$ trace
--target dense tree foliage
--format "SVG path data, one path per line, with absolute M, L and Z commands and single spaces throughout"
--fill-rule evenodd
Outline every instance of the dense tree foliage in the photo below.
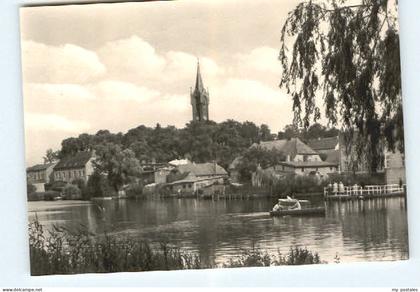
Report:
M 111 143 L 110 142 L 101 144 L 96 147 L 96 157 L 93 163 L 96 172 L 107 177 L 109 183 L 117 193 L 123 185 L 134 182 L 136 177 L 138 177 L 141 173 L 141 168 L 138 160 L 137 160 L 133 151 L 129 149 L 122 149 L 120 145 Z
M 386 0 L 362 0 L 357 4 L 348 5 L 342 0 L 332 0 L 328 1 L 306 1 L 299 4 L 289 15 L 283 26 L 281 36 L 281 46 L 279 58 L 283 67 L 280 86 L 286 89 L 293 97 L 294 124 L 307 128 L 313 121 L 317 121 L 321 116 L 319 100 L 325 105 L 325 116 L 332 125 L 341 125 L 348 139 L 348 145 L 354 145 L 357 154 L 370 162 L 372 171 L 377 166 L 383 145 L 392 150 L 398 145 L 401 151 L 404 147 L 404 139 L 400 71 L 399 38 L 396 1 Z
M 28 195 L 32 193 L 36 192 L 36 187 L 31 183 L 27 182 L 27 193 Z
M 58 151 L 53 151 L 51 148 L 47 150 L 45 156 L 43 157 L 44 163 L 45 164 L 52 163 L 58 160 L 60 152 Z
M 76 153 L 80 151 L 90 151 L 94 149 L 96 145 L 104 143 L 108 143 L 121 144 L 122 138 L 123 137 L 122 133 L 114 134 L 111 133 L 107 130 L 100 130 L 94 135 L 90 135 L 86 133 L 81 134 L 77 137 L 71 137 L 66 139 L 62 141 L 61 145 L 62 145 L 60 152 L 60 158 Z
M 85 190 L 83 198 L 87 200 L 93 197 L 108 197 L 112 196 L 116 194 L 115 190 L 111 187 L 106 177 L 105 176 L 100 174 L 96 171 L 89 177 L 89 178 L 86 185 L 86 190 Z
M 171 126 L 163 127 L 158 124 L 153 128 L 142 125 L 129 130 L 124 134 L 120 133 L 114 134 L 106 130 L 101 130 L 94 135 L 82 134 L 77 137 L 73 137 L 63 140 L 60 155 L 62 157 L 81 151 L 89 151 L 97 148 L 104 144 L 109 143 L 116 145 L 122 150 L 128 149 L 133 152 L 136 159 L 140 162 L 167 162 L 174 159 L 187 158 L 195 162 L 206 162 L 215 160 L 226 169 L 234 158 L 238 156 L 250 146 L 255 143 L 272 139 L 271 132 L 267 125 L 258 126 L 251 122 L 246 121 L 242 123 L 232 120 L 228 120 L 221 123 L 217 123 L 212 121 L 200 122 L 190 122 L 184 128 L 180 129 Z
M 279 131 L 278 135 L 278 139 L 282 139 L 299 138 L 304 141 L 312 139 L 332 137 L 336 137 L 341 133 L 336 127 L 329 128 L 318 123 L 314 123 L 307 128 L 299 128 L 298 126 L 291 124 L 285 126 L 283 131 Z
M 79 189 L 77 185 L 73 184 L 68 184 L 63 188 L 62 195 L 64 199 L 71 200 L 78 200 L 82 198 L 81 190 Z
M 267 150 L 260 147 L 252 147 L 247 149 L 240 158 L 240 160 L 236 168 L 239 172 L 241 180 L 244 181 L 250 181 L 252 173 L 256 171 L 259 166 L 263 169 L 265 169 L 268 167 L 277 165 L 279 162 L 287 160 L 285 154 L 277 149 Z

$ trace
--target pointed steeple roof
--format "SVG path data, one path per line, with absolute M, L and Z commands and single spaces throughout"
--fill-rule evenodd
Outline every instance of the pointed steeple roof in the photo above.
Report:
M 200 92 L 204 91 L 204 87 L 201 75 L 200 68 L 200 63 L 198 58 L 197 60 L 197 73 L 196 78 L 195 91 L 199 91 Z

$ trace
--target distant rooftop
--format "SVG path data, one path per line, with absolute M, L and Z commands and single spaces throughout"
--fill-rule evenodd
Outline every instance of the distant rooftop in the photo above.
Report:
M 278 163 L 281 165 L 285 165 L 292 166 L 297 168 L 302 167 L 321 167 L 336 166 L 339 164 L 335 162 L 321 161 L 291 161 L 289 162 L 282 162 Z
M 227 175 L 227 174 L 226 170 L 222 168 L 222 167 L 215 163 L 188 163 L 190 164 L 180 165 L 177 167 L 180 172 L 189 172 L 197 176 L 219 175 Z
M 31 167 L 29 167 L 27 168 L 27 172 L 42 171 L 47 169 L 52 166 L 53 166 L 58 163 L 56 162 L 52 163 L 44 164 L 38 164 Z
M 89 160 L 92 156 L 92 152 L 79 152 L 64 158 L 60 160 L 58 164 L 54 167 L 54 170 L 62 170 L 67 169 L 80 168 L 84 167 Z
M 175 166 L 184 165 L 191 163 L 192 162 L 187 159 L 174 159 L 176 160 L 169 161 L 168 164 Z
M 312 139 L 308 140 L 308 146 L 315 150 L 333 150 L 339 142 L 339 137 L 337 136 L 333 137 L 323 138 Z
M 293 159 L 297 154 L 304 155 L 317 155 L 318 153 L 310 147 L 304 143 L 298 138 L 293 138 L 289 139 L 278 140 L 272 141 L 260 142 L 260 144 L 254 144 L 250 147 L 260 147 L 266 150 L 271 150 L 275 149 L 279 151 L 283 152 L 283 154 L 288 155 Z

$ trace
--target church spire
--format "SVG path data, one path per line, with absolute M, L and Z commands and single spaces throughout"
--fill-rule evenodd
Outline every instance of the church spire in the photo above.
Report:
M 201 75 L 200 68 L 200 63 L 198 57 L 197 60 L 197 71 L 196 78 L 195 91 L 201 92 L 204 91 L 204 87 Z
M 203 83 L 200 70 L 200 64 L 197 58 L 197 70 L 195 86 L 194 91 L 190 92 L 193 118 L 193 121 L 204 121 L 209 119 L 209 113 L 208 109 L 209 101 L 209 95 L 208 90 L 205 89 Z

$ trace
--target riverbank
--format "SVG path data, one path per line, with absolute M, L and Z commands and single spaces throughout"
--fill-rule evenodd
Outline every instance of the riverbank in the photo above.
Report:
M 38 275 L 121 272 L 137 272 L 142 271 L 196 269 L 213 268 L 248 267 L 265 266 L 292 265 L 317 264 L 326 263 L 322 261 L 317 253 L 298 246 L 293 247 L 284 255 L 279 252 L 275 256 L 253 246 L 244 250 L 234 258 L 223 264 L 205 263 L 198 254 L 184 251 L 178 247 L 169 244 L 165 242 L 152 243 L 127 236 L 114 236 L 105 232 L 100 235 L 96 235 L 86 230 L 81 229 L 72 231 L 62 227 L 56 226 L 48 232 L 48 237 L 45 236 L 46 230 L 36 219 L 29 226 L 31 275 Z

